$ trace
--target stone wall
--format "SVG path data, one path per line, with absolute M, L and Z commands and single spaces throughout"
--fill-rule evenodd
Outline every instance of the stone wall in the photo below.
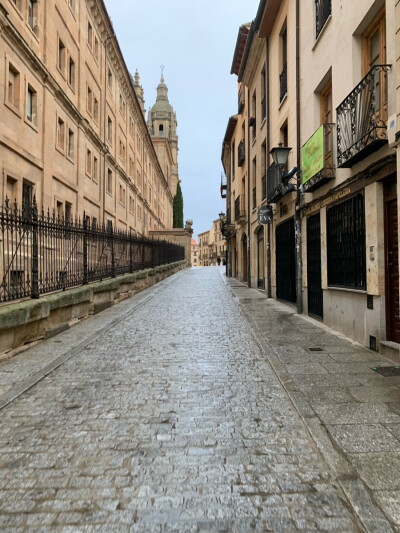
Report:
M 150 286 L 187 267 L 187 260 L 173 263 L 94 283 L 43 296 L 37 300 L 29 299 L 7 304 L 0 307 L 0 360 L 13 356 L 18 352 L 43 339 L 52 337 L 76 324 L 81 320 L 102 311 L 111 306 L 142 291 Z

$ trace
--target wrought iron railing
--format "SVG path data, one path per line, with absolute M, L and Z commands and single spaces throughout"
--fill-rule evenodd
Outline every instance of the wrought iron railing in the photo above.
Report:
M 281 103 L 287 93 L 287 65 L 285 65 L 280 75 L 280 101 Z
M 241 217 L 245 217 L 246 213 L 245 208 L 245 202 L 244 195 L 239 195 L 235 200 L 235 220 L 237 220 L 241 218 Z
M 49 211 L 39 210 L 34 199 L 31 205 L 21 208 L 15 203 L 11 204 L 6 198 L 5 204 L 0 207 L 0 303 L 27 297 L 37 298 L 43 294 L 126 273 L 170 263 L 184 259 L 184 248 L 164 241 L 151 240 L 122 231 L 113 229 L 112 225 L 104 226 L 89 224 L 84 213 L 83 219 L 67 219 Z
M 245 160 L 245 142 L 243 138 L 239 143 L 238 148 L 238 166 L 242 166 L 244 164 Z
M 316 8 L 316 36 L 317 38 L 325 24 L 327 20 L 331 13 L 331 0 L 315 0 Z
M 282 187 L 282 178 L 280 170 L 273 162 L 267 170 L 267 199 L 268 203 L 274 202 L 281 197 Z
M 390 69 L 390 65 L 375 65 L 337 108 L 337 155 L 339 167 L 350 167 L 377 149 L 387 141 L 386 107 L 387 103 L 387 73 Z

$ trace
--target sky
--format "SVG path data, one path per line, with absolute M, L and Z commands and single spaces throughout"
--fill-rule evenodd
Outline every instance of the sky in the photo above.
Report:
M 169 100 L 177 115 L 179 152 L 178 157 L 179 173 L 184 202 L 184 220 L 193 219 L 194 237 L 212 227 L 212 223 L 221 211 L 225 212 L 226 205 L 220 196 L 221 174 L 223 170 L 221 159 L 222 144 L 229 117 L 237 113 L 237 77 L 230 72 L 239 28 L 241 24 L 252 21 L 256 15 L 260 0 L 203 0 L 199 2 L 192 0 L 104 0 L 113 23 L 115 32 L 127 66 L 132 75 L 138 69 L 144 93 L 146 111 L 155 104 L 157 86 L 161 76 L 160 66 L 164 65 L 164 76 L 169 92 Z

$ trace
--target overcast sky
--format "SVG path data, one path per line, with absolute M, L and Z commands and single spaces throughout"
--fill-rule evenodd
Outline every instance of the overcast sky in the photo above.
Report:
M 220 198 L 221 160 L 222 143 L 229 117 L 237 112 L 237 77 L 230 74 L 230 70 L 239 26 L 255 18 L 260 0 L 203 0 L 199 2 L 191 0 L 105 0 L 126 63 L 132 74 L 138 69 L 144 91 L 146 112 L 155 102 L 157 86 L 161 75 L 160 65 L 165 65 L 164 75 L 169 91 L 169 100 L 177 115 L 179 143 L 178 163 L 184 202 L 184 219 L 193 218 L 194 236 L 209 229 L 221 210 L 225 211 L 225 202 Z

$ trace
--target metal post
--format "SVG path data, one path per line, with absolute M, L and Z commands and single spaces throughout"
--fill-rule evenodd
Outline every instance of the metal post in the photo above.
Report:
M 39 299 L 39 293 L 38 270 L 38 213 L 36 199 L 34 195 L 33 202 L 31 207 L 32 219 L 32 263 L 31 268 L 32 278 L 32 282 L 31 299 Z
M 86 214 L 84 210 L 83 217 L 83 285 L 89 284 L 88 283 L 88 248 L 87 229 Z
M 132 234 L 130 229 L 129 240 L 129 259 L 130 263 L 129 264 L 129 273 L 133 273 L 133 258 L 132 239 Z
M 110 225 L 110 232 L 111 252 L 111 277 L 114 278 L 116 277 L 115 266 L 115 262 L 114 243 L 114 234 L 112 225 Z

